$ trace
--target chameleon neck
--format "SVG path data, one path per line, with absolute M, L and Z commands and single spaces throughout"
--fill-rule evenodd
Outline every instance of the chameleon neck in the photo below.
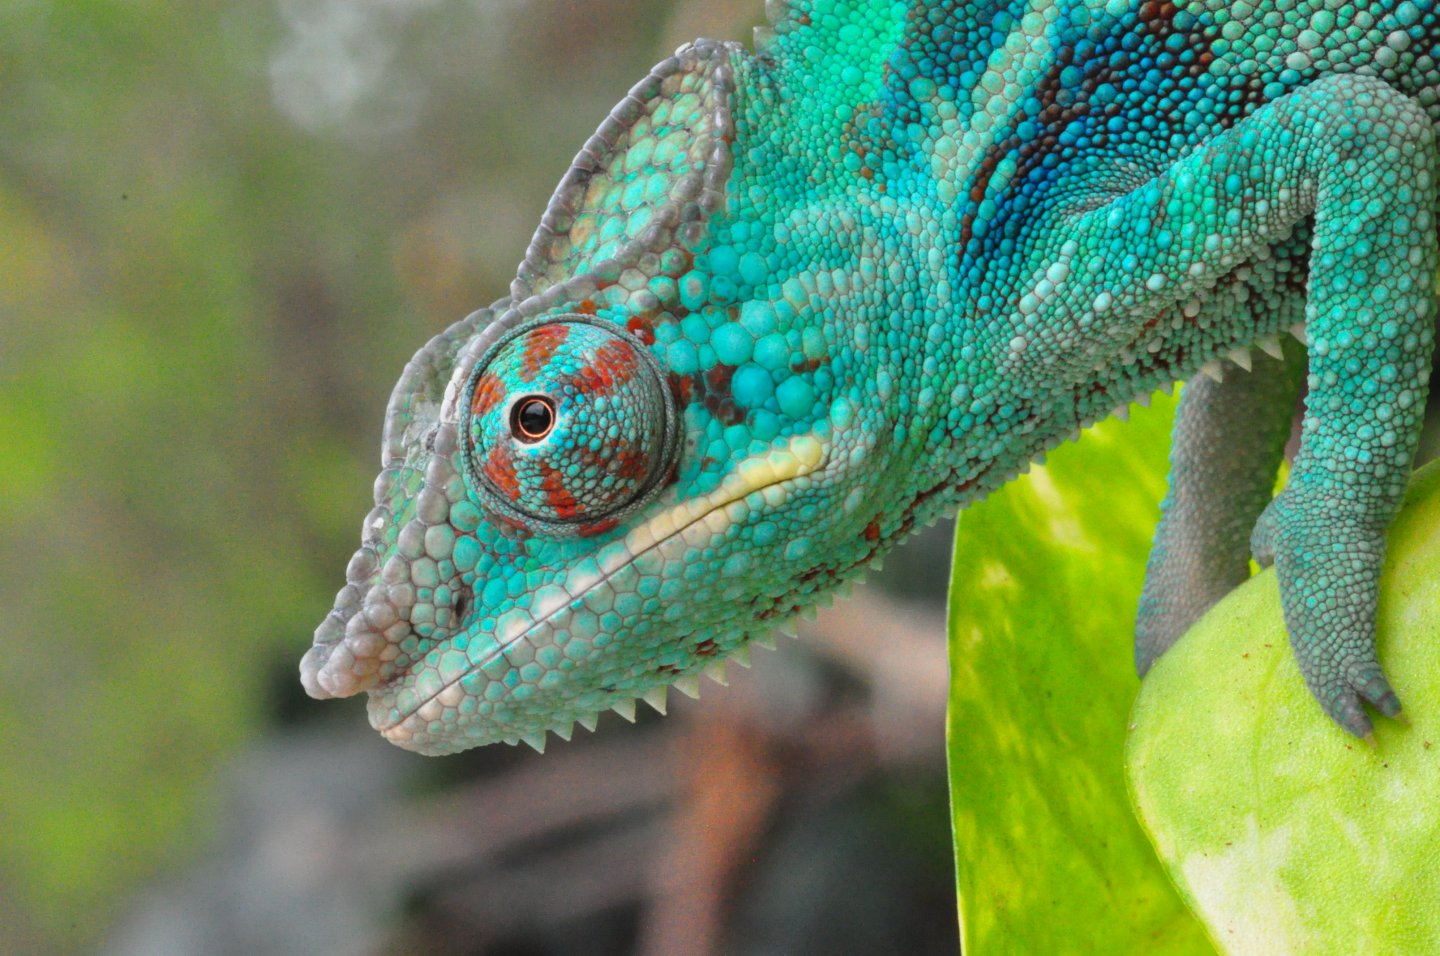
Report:
M 975 122 L 975 105 L 917 99 L 936 85 L 919 75 L 906 82 L 884 67 L 835 77 L 773 72 L 764 59 L 735 58 L 737 81 L 734 183 L 767 183 L 767 189 L 731 191 L 725 213 L 713 219 L 696 267 L 710 277 L 708 305 L 728 310 L 755 339 L 754 349 L 717 357 L 717 367 L 738 363 L 729 373 L 734 400 L 742 409 L 764 398 L 750 390 L 761 377 L 748 364 L 788 374 L 776 388 L 783 414 L 800 418 L 809 429 L 857 427 L 897 475 L 933 471 L 917 487 L 948 486 L 947 502 L 958 505 L 1001 484 L 1028 460 L 1140 391 L 1123 389 L 1090 401 L 1075 391 L 1110 345 L 1099 338 L 1086 349 L 1053 350 L 1053 358 L 1026 352 L 1022 296 L 1007 315 L 980 282 L 986 273 L 967 260 L 966 250 L 985 223 L 979 178 L 996 176 L 987 139 L 959 131 Z M 869 55 L 887 64 L 905 60 L 907 37 L 898 17 L 888 50 L 876 48 Z M 953 136 L 909 141 L 904 131 L 919 118 L 953 128 Z M 841 103 L 819 108 L 815 100 L 837 89 Z M 1003 47 L 1005 31 L 996 27 L 992 46 Z

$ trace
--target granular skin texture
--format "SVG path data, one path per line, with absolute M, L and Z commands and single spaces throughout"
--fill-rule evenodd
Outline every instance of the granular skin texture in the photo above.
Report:
M 1137 620 L 1136 663 L 1142 673 L 1206 608 L 1247 575 L 1249 555 L 1275 563 L 1292 646 L 1319 706 L 1354 735 L 1370 732 L 1366 704 L 1389 716 L 1401 708 L 1375 656 L 1374 619 L 1385 535 L 1408 477 L 1424 407 L 1433 341 L 1440 18 L 1432 2 L 877 2 L 774 1 L 754 49 L 698 40 L 655 68 L 606 119 L 558 188 L 507 296 L 445 330 L 413 357 L 390 400 L 375 500 L 346 580 L 300 669 L 314 697 L 369 693 L 371 722 L 395 744 L 436 755 L 501 740 L 535 744 L 642 698 L 663 709 L 666 686 L 691 691 L 766 634 L 853 580 L 912 530 L 984 496 L 1080 429 L 1178 381 L 1191 380 L 1178 407 L 1172 476 Z M 1299 448 L 1283 492 L 1270 496 L 1302 381 L 1306 384 Z

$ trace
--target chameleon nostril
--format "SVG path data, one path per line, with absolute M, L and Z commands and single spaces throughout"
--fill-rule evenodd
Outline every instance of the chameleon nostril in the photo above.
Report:
M 457 625 L 463 620 L 470 607 L 470 595 L 463 593 L 457 596 L 454 605 L 454 620 Z

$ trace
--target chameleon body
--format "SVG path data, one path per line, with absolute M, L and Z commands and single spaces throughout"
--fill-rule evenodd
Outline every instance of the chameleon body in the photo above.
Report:
M 683 48 L 635 87 L 582 150 L 552 201 L 507 297 L 439 334 L 409 363 L 391 399 L 374 508 L 344 586 L 300 670 L 314 697 L 369 693 L 371 722 L 394 743 L 432 755 L 559 732 L 683 688 L 858 575 L 913 529 L 987 494 L 1082 428 L 1173 382 L 1193 379 L 1180 400 L 1172 479 L 1140 609 L 1135 658 L 1142 672 L 1207 606 L 1246 575 L 1250 553 L 1274 562 L 1300 670 L 1325 711 L 1355 735 L 1370 731 L 1365 702 L 1392 716 L 1400 707 L 1376 660 L 1373 629 L 1384 538 L 1408 474 L 1425 403 L 1433 335 L 1440 19 L 1432 3 L 1321 0 L 930 2 L 798 0 L 774 5 L 753 50 L 705 40 Z M 1302 375 L 1309 379 L 1300 443 L 1285 490 L 1270 501 Z M 1280 363 L 1277 335 L 1292 329 L 1310 343 Z

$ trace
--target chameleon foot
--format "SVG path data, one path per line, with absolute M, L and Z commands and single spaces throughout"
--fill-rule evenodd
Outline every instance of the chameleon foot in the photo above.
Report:
M 1351 666 L 1344 681 L 1330 691 L 1329 700 L 1320 697 L 1322 705 L 1328 714 L 1348 732 L 1363 739 L 1373 733 L 1373 725 L 1361 702 L 1368 703 L 1386 717 L 1395 717 L 1401 712 L 1400 702 L 1377 662 L 1373 660 Z
M 1384 534 L 1373 530 L 1368 522 L 1335 517 L 1335 502 L 1304 501 L 1305 496 L 1287 489 L 1266 510 L 1256 527 L 1253 544 L 1257 562 L 1275 564 L 1290 639 L 1303 677 L 1326 713 L 1348 732 L 1361 739 L 1372 732 L 1372 723 L 1363 706 L 1367 703 L 1386 717 L 1400 714 L 1401 704 L 1377 660 L 1374 633 L 1379 578 L 1384 552 Z

